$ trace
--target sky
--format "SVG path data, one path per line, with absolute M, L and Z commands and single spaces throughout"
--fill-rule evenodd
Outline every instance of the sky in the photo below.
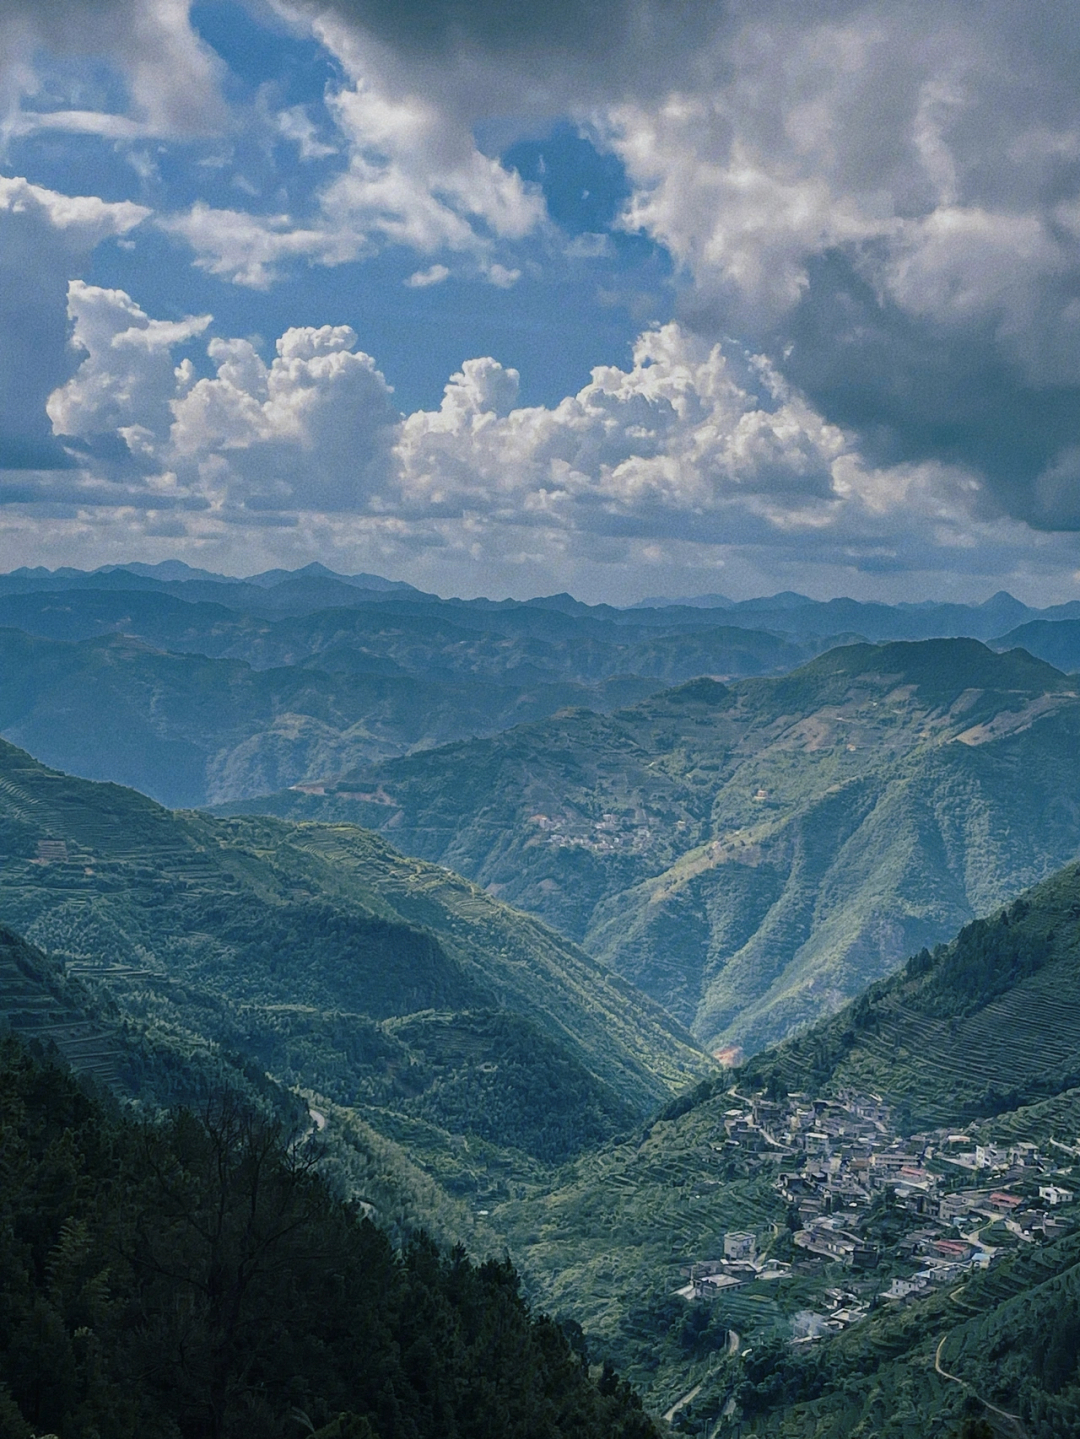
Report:
M 373 571 L 446 594 L 523 597 L 566 590 L 592 602 L 716 593 L 738 598 L 790 589 L 820 597 L 980 600 L 1003 587 L 1031 603 L 1058 603 L 1080 590 L 1080 0 L 887 0 L 470 0 L 0 0 L 0 568 L 175 560 L 236 575 L 317 560 L 340 572 Z

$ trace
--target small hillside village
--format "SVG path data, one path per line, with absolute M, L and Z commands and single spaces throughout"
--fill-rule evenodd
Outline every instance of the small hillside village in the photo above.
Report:
M 687 1300 L 714 1299 L 750 1283 L 826 1274 L 830 1265 L 848 1269 L 849 1279 L 823 1291 L 827 1313 L 806 1316 L 794 1342 L 808 1342 L 849 1326 L 883 1303 L 902 1304 L 941 1285 L 958 1284 L 973 1270 L 990 1266 L 1001 1252 L 1016 1245 L 1044 1242 L 1072 1229 L 1080 1216 L 1080 1141 L 1019 1142 L 1004 1147 L 981 1142 L 964 1130 L 937 1130 L 901 1137 L 896 1135 L 889 1106 L 877 1098 L 844 1091 L 832 1099 L 813 1099 L 798 1093 L 777 1101 L 758 1093 L 726 1111 L 722 1146 L 778 1165 L 775 1187 L 787 1205 L 787 1237 L 732 1230 L 724 1235 L 722 1256 L 687 1265 L 680 1294 Z

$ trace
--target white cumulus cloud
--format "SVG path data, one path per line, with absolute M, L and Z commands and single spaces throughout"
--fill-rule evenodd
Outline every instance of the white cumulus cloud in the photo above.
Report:
M 289 328 L 277 341 L 275 358 L 267 365 L 248 340 L 213 338 L 206 351 L 216 373 L 199 379 L 190 356 L 176 365 L 172 350 L 205 332 L 209 315 L 169 323 L 150 319 L 125 293 L 74 281 L 68 292 L 74 346 L 86 354 L 76 374 L 50 396 L 47 409 L 56 433 L 93 446 L 106 436 L 120 437 L 136 470 L 168 476 L 224 514 L 244 510 L 254 513 L 364 509 L 371 492 L 385 485 L 399 420 L 388 385 L 370 356 L 355 350 L 356 334 L 347 326 Z
M 131 202 L 108 202 L 94 195 L 71 196 L 16 178 L 0 178 L 0 348 L 5 358 L 0 367 L 0 470 L 6 466 L 49 465 L 60 453 L 48 443 L 49 428 L 44 406 L 49 393 L 70 370 L 71 360 L 66 345 L 65 295 L 69 278 L 102 241 L 127 234 L 151 214 L 147 208 Z
M 630 369 L 597 367 L 589 385 L 554 407 L 513 408 L 519 376 L 490 359 L 469 361 L 449 382 L 439 411 L 414 413 L 406 419 L 400 448 L 403 497 L 412 510 L 448 513 L 489 508 L 586 529 L 621 529 L 628 525 L 684 533 L 720 523 L 718 516 L 735 504 L 787 525 L 801 508 L 814 512 L 837 501 L 832 467 L 850 448 L 845 436 L 790 393 L 765 365 L 739 377 L 721 346 L 707 344 L 673 323 L 639 337 Z
M 280 336 L 269 359 L 248 339 L 211 336 L 209 316 L 156 321 L 124 293 L 76 281 L 68 299 L 80 366 L 49 398 L 48 415 L 77 463 L 67 479 L 29 479 L 8 497 L 8 516 L 65 504 L 115 549 L 117 526 L 187 544 L 268 552 L 267 532 L 275 530 L 280 558 L 351 553 L 356 564 L 393 566 L 442 587 L 469 588 L 462 575 L 480 572 L 510 588 L 548 588 L 551 581 L 625 591 L 635 570 L 649 569 L 648 589 L 716 586 L 719 566 L 742 588 L 814 584 L 815 575 L 845 575 L 854 590 L 888 576 L 978 575 L 1061 569 L 1062 548 L 995 512 L 978 477 L 967 468 L 932 462 L 877 466 L 865 458 L 854 435 L 832 424 L 764 360 L 671 323 L 640 335 L 629 367 L 598 367 L 585 387 L 552 406 L 522 406 L 517 372 L 490 357 L 470 359 L 448 380 L 439 409 L 399 415 L 390 387 L 349 326 L 294 327 Z M 1048 497 L 1075 476 L 1075 454 L 1066 453 L 1044 481 Z
M 169 422 L 170 400 L 177 384 L 171 348 L 201 334 L 210 322 L 211 316 L 191 317 L 179 322 L 152 320 L 125 292 L 93 286 L 74 279 L 68 286 L 68 314 L 73 325 L 72 346 L 86 354 L 75 375 L 49 397 L 47 412 L 57 435 L 85 438 L 109 432 L 121 433 L 133 427 L 141 434 L 153 434 Z

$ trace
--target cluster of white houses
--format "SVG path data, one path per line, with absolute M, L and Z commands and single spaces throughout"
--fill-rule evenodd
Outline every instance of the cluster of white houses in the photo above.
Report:
M 883 1300 L 900 1301 L 991 1263 L 1001 1244 L 1040 1242 L 1073 1227 L 1068 1208 L 1076 1198 L 1068 1161 L 1080 1158 L 1080 1147 L 1051 1139 L 1044 1151 L 1030 1141 L 1002 1147 L 980 1142 L 964 1131 L 940 1130 L 898 1137 L 888 1106 L 876 1097 L 844 1092 L 834 1099 L 811 1099 L 802 1094 L 775 1101 L 758 1094 L 724 1115 L 724 1145 L 778 1161 L 777 1189 L 787 1203 L 789 1227 L 805 1264 L 815 1259 L 842 1264 L 871 1282 L 884 1257 L 893 1278 L 877 1292 Z M 771 1244 L 759 1258 L 756 1235 L 734 1231 L 725 1236 L 723 1258 L 690 1266 L 684 1296 L 706 1298 L 757 1279 L 779 1279 L 792 1267 L 770 1257 Z M 841 1306 L 829 1327 L 842 1327 L 867 1311 L 862 1304 Z M 877 1220 L 887 1211 L 895 1239 L 883 1253 Z

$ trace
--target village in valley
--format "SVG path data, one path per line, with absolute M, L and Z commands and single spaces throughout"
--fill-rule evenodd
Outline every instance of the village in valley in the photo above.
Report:
M 793 1328 L 794 1343 L 809 1342 L 842 1330 L 884 1304 L 902 1304 L 939 1286 L 956 1285 L 1015 1246 L 1045 1242 L 1073 1229 L 1080 1215 L 1076 1200 L 1080 1187 L 1080 1140 L 993 1144 L 957 1128 L 898 1136 L 889 1106 L 877 1097 L 845 1092 L 827 1100 L 799 1094 L 773 1099 L 762 1092 L 743 1099 L 735 1089 L 714 1147 L 750 1159 L 753 1169 L 776 1167 L 775 1187 L 787 1207 L 786 1231 L 771 1234 L 729 1230 L 723 1237 L 722 1254 L 687 1264 L 679 1294 L 688 1301 L 717 1299 L 752 1284 L 818 1277 L 832 1282 L 820 1291 L 822 1313 L 801 1311 Z

